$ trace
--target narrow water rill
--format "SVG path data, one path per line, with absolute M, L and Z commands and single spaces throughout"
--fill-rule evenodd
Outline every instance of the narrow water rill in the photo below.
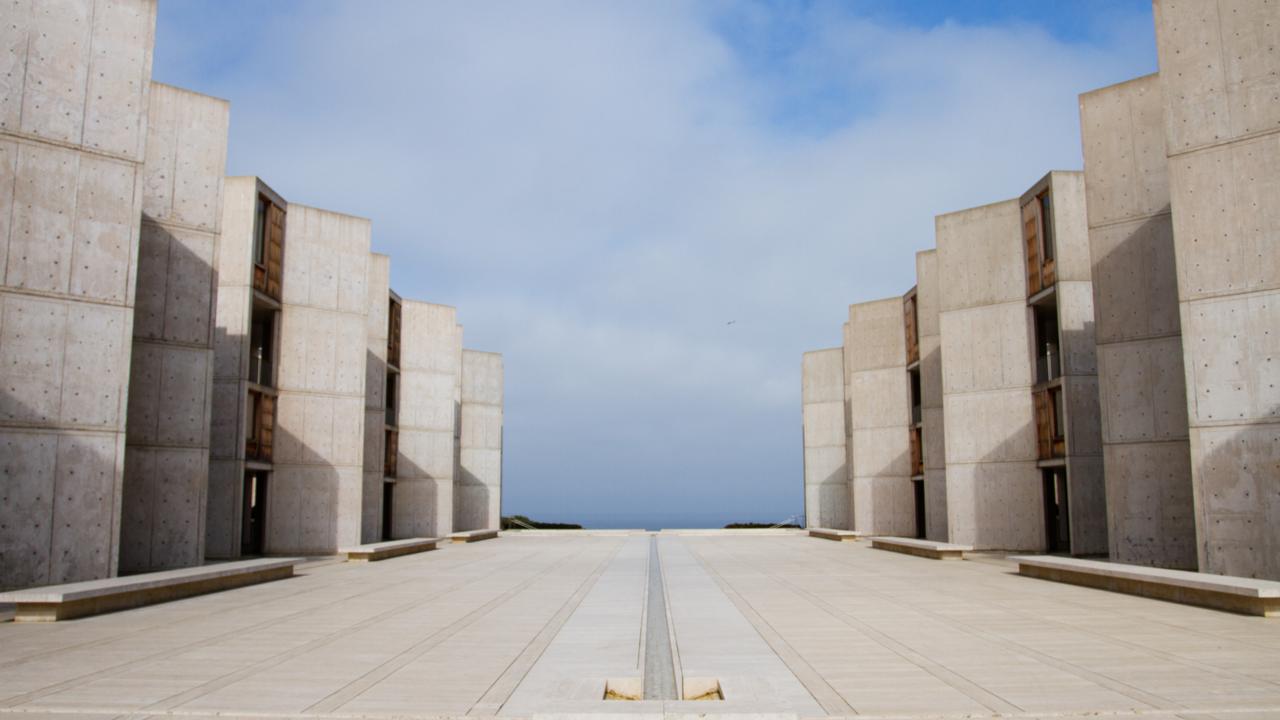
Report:
M 647 605 L 646 612 L 643 694 L 644 700 L 678 700 L 672 649 L 667 619 L 666 598 L 660 556 L 656 537 L 650 537 Z

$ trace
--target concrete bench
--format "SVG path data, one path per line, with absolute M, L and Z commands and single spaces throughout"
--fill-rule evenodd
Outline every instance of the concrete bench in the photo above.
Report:
M 857 541 L 862 537 L 859 532 L 825 528 L 811 528 L 807 531 L 810 537 L 825 539 L 840 542 L 850 542 Z
M 924 540 L 894 537 L 875 537 L 871 539 L 873 549 L 886 550 L 938 560 L 964 559 L 964 552 L 973 550 L 971 546 L 961 545 Z
M 448 537 L 454 543 L 468 543 L 497 538 L 500 531 L 493 529 L 485 529 L 483 530 L 464 531 L 452 533 Z
M 372 562 L 410 554 L 435 550 L 439 541 L 437 538 L 412 538 L 359 545 L 340 549 L 339 553 L 346 556 L 348 562 Z
M 1025 576 L 1239 613 L 1269 617 L 1280 616 L 1280 582 L 1082 559 L 1050 556 L 1017 556 L 1009 558 L 1018 563 L 1020 574 Z
M 21 590 L 0 594 L 0 603 L 15 604 L 14 622 L 50 622 L 127 609 L 291 577 L 300 558 L 268 558 L 214 564 L 210 565 Z

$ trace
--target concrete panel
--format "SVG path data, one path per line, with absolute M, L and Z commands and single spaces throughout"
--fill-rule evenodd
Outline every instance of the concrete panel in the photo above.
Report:
M 1092 283 L 1087 281 L 1060 281 L 1056 285 L 1062 374 L 1074 376 L 1096 376 L 1097 370 L 1095 329 L 1095 316 Z
M 1168 175 L 1163 118 L 1163 99 L 1159 75 L 1154 74 L 1080 95 L 1082 141 L 1087 177 L 1086 188 L 1088 223 L 1093 228 L 1131 219 L 1148 217 L 1167 211 L 1169 203 Z
M 1166 131 L 1171 155 L 1280 127 L 1280 106 L 1274 100 L 1280 89 L 1280 53 L 1275 49 L 1275 29 L 1280 23 L 1280 8 L 1266 0 L 1236 0 L 1232 2 L 1207 3 L 1190 0 L 1156 0 L 1155 11 L 1158 52 L 1165 97 Z
M 844 347 L 804 353 L 802 362 L 802 438 L 804 450 L 804 475 L 806 524 L 810 527 L 823 527 L 839 529 L 851 529 L 849 512 L 851 500 L 849 471 L 847 467 L 849 434 L 846 423 Z
M 936 249 L 916 253 L 916 272 L 918 335 L 922 338 L 941 335 L 939 321 L 941 309 L 941 280 L 938 274 L 938 262 Z
M 365 406 L 363 464 L 364 476 L 362 503 L 361 539 L 364 544 L 374 542 L 382 538 L 382 512 L 386 431 L 386 387 L 388 370 L 387 363 L 389 325 L 390 284 L 390 257 L 374 253 L 370 257 L 367 287 L 368 299 L 366 322 L 367 340 L 364 396 Z
M 1048 175 L 1051 192 L 1055 256 L 1055 272 L 1060 287 L 1065 282 L 1089 282 L 1091 278 L 1090 255 L 1084 174 L 1080 172 L 1054 171 Z M 1023 197 L 1023 204 L 1031 199 Z
M 54 495 L 54 474 L 57 462 L 58 431 L 36 431 L 0 430 L 0 500 L 0 588 L 9 589 L 48 584 L 49 580 Z
M 1028 388 L 1032 385 L 1032 340 L 1030 312 L 1022 299 L 1016 302 L 980 307 L 972 307 L 944 312 L 941 317 L 941 351 L 945 361 L 942 365 L 942 385 L 944 395 L 1021 387 Z
M 1188 303 L 1184 308 L 1185 335 L 1184 342 L 1188 357 L 1188 399 L 1192 409 L 1190 423 L 1194 426 L 1262 420 L 1280 422 L 1280 331 L 1280 292 L 1266 293 L 1251 293 L 1234 297 Z
M 209 466 L 206 508 L 205 543 L 205 555 L 210 558 L 225 558 L 238 557 L 240 549 L 240 501 L 243 473 L 241 462 L 234 460 L 211 460 Z
M 933 541 L 944 542 L 949 540 L 950 536 L 948 522 L 946 475 L 945 469 L 934 469 L 926 468 L 924 480 L 925 486 L 926 528 L 926 538 Z
M 1196 551 L 1196 533 L 1190 477 L 1190 457 L 1186 441 L 1161 443 L 1151 442 L 1107 445 L 1104 452 L 1110 551 L 1112 558 L 1119 562 L 1194 570 L 1197 566 Z
M 935 219 L 939 274 L 941 278 L 940 313 L 967 308 L 1024 300 L 1026 287 L 1021 236 L 1021 218 L 1019 202 L 1015 199 L 939 216 Z
M 1101 455 L 1069 456 L 1067 474 L 1071 553 L 1076 556 L 1105 555 L 1109 552 L 1106 486 L 1104 479 L 1104 461 Z
M 1093 228 L 1090 234 L 1094 276 L 1095 336 L 1099 344 L 1176 335 L 1180 333 L 1177 309 L 1177 282 L 1171 215 L 1161 214 L 1118 224 Z
M 853 483 L 854 530 L 867 535 L 912 536 L 915 532 L 914 493 L 911 480 L 905 476 L 895 477 L 879 476 L 875 477 L 855 477 Z
M 0 366 L 3 370 L 4 387 L 0 397 L 0 416 L 7 422 L 47 424 L 59 420 L 64 356 L 62 349 L 65 339 L 68 304 L 55 300 L 16 295 L 6 295 L 0 299 L 3 311 L 0 318 Z
M 850 373 L 887 368 L 905 368 L 906 358 L 903 302 L 901 296 L 852 305 L 849 309 L 849 320 L 850 334 L 855 340 L 851 352 Z
M 1276 490 L 1280 469 L 1280 423 L 1268 423 L 1241 427 L 1191 428 L 1191 454 L 1200 513 L 1200 570 L 1211 573 L 1272 579 L 1280 578 L 1280 494 Z
M 123 438 L 109 433 L 73 434 L 64 433 L 59 437 L 53 491 L 56 497 L 53 506 L 49 582 L 55 584 L 100 578 L 115 574 L 119 532 L 117 512 L 120 506 L 115 496 L 118 475 L 122 472 Z
M 150 94 L 143 210 L 153 221 L 174 224 L 215 233 L 219 231 L 222 211 L 222 190 L 225 167 L 229 112 L 228 102 L 159 83 L 153 83 Z
M 1013 463 L 949 463 L 947 469 L 947 489 L 948 529 L 953 542 L 970 545 L 979 550 L 1002 550 L 1043 551 L 1045 544 L 1041 477 L 1033 461 Z
M 1034 460 L 1036 455 L 1036 432 L 1032 395 L 1026 388 L 1013 388 L 1008 390 L 946 395 L 944 410 L 948 432 L 946 440 L 946 458 L 948 467 L 956 463 L 991 462 L 995 463 Z

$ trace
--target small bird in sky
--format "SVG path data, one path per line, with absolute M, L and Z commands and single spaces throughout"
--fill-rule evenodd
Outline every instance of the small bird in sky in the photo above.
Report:
M 726 325 L 734 325 L 736 322 L 736 320 L 731 320 L 726 323 Z

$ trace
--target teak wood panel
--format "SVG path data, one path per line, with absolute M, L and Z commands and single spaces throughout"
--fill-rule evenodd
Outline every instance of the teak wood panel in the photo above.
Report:
M 384 456 L 384 477 L 388 477 L 393 478 L 397 476 L 398 465 L 397 461 L 398 455 L 398 431 L 387 429 L 385 433 Z
M 266 393 L 250 390 L 248 400 L 251 407 L 255 408 L 252 426 L 248 430 L 246 441 L 246 459 L 268 462 L 272 461 L 275 409 L 275 397 Z
M 911 292 L 904 299 L 904 322 L 906 345 L 906 361 L 908 365 L 918 361 L 919 357 L 918 312 L 917 296 L 915 292 Z
M 265 265 L 255 265 L 253 282 L 255 289 L 278 301 L 282 299 L 283 251 L 286 216 L 286 210 L 267 200 L 267 222 L 265 242 Z
M 387 363 L 398 368 L 400 364 L 401 346 L 402 307 L 399 302 L 391 299 L 389 309 L 388 326 Z

